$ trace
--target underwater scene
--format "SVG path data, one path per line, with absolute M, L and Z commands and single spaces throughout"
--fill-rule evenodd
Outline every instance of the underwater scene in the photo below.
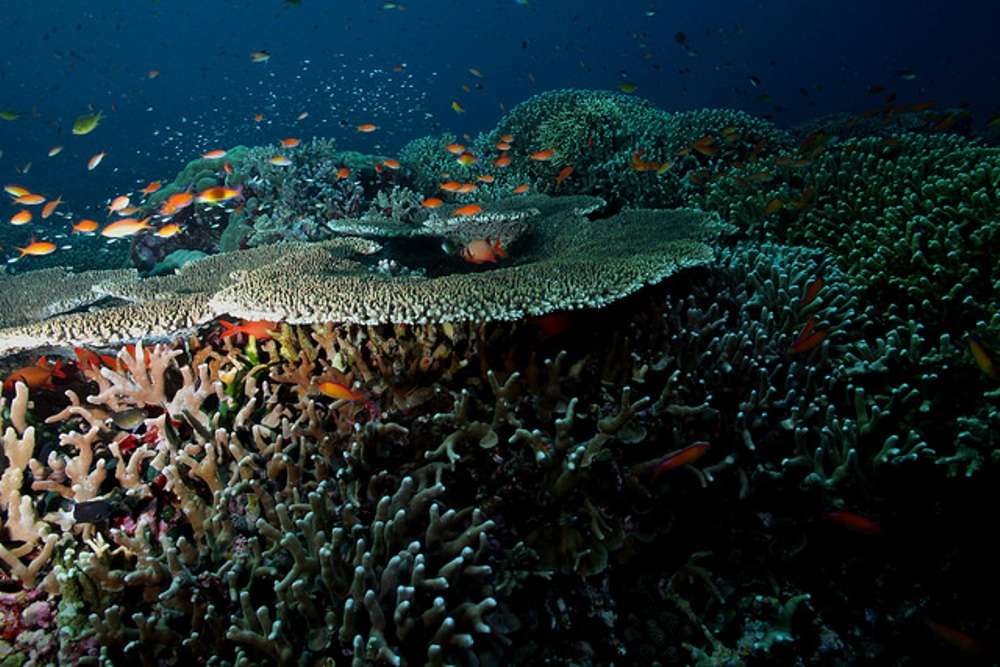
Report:
M 0 1 L 0 384 L 0 667 L 55 665 L 582 666 L 1000 665 L 1000 551 L 993 535 L 1000 499 L 1000 54 L 995 47 L 1000 8 L 986 3 L 603 0 L 202 0 Z

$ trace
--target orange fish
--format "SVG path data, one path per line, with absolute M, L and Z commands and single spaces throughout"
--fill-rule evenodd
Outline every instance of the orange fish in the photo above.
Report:
M 776 197 L 771 200 L 768 203 L 765 207 L 764 212 L 765 215 L 770 215 L 780 210 L 783 206 L 783 201 L 779 198 Z
M 452 212 L 451 217 L 465 217 L 475 215 L 482 212 L 482 207 L 477 204 L 471 204 L 460 207 Z
M 123 209 L 129 206 L 130 202 L 130 197 L 123 195 L 114 198 L 109 204 L 107 208 L 109 213 L 121 211 Z
M 278 155 L 271 157 L 269 161 L 271 165 L 282 167 L 289 166 L 293 163 L 290 159 L 285 156 L 281 155 Z
M 46 201 L 45 197 L 38 194 L 26 193 L 26 194 L 16 197 L 13 202 L 20 205 L 39 205 Z
M 32 219 L 32 213 L 27 210 L 21 210 L 13 215 L 9 220 L 10 224 L 17 226 L 23 225 L 29 223 Z
M 42 210 L 41 215 L 41 219 L 46 219 L 50 217 L 55 211 L 58 206 L 64 202 L 59 195 L 56 199 L 46 203 Z
M 473 192 L 477 190 L 477 185 L 474 183 L 464 183 L 458 188 L 457 192 L 461 194 L 465 194 Z
M 222 186 L 208 188 L 197 194 L 195 201 L 198 203 L 209 203 L 211 204 L 225 202 L 242 196 L 242 187 L 238 187 L 234 189 Z
M 133 218 L 125 218 L 109 224 L 101 230 L 101 236 L 114 239 L 128 237 L 145 230 L 150 229 L 149 221 L 149 217 L 142 220 L 138 220 Z
M 421 202 L 423 207 L 431 209 L 438 208 L 443 204 L 443 200 L 439 198 L 434 197 L 430 197 L 425 199 Z
M 457 193 L 462 188 L 462 184 L 455 181 L 448 181 L 441 184 L 440 189 L 446 192 L 450 192 Z
M 552 159 L 555 155 L 556 151 L 553 149 L 547 149 L 545 150 L 537 151 L 530 154 L 530 159 L 537 161 L 548 161 Z
M 235 172 L 231 164 L 228 161 L 223 164 L 223 170 L 226 174 L 231 175 Z
M 504 134 L 500 136 L 500 140 L 503 142 L 508 143 L 513 143 L 514 139 L 514 136 L 510 134 Z
M 464 166 L 468 166 L 474 164 L 478 161 L 474 154 L 468 152 L 464 152 L 457 157 L 456 162 Z
M 361 133 L 370 133 L 375 132 L 378 128 L 375 124 L 369 123 L 365 123 L 357 126 L 357 131 Z
M 720 151 L 718 147 L 714 146 L 714 138 L 710 135 L 706 135 L 692 144 L 691 148 L 703 155 L 710 156 L 714 155 Z
M 400 170 L 401 166 L 400 162 L 394 159 L 385 159 L 382 164 L 386 168 L 392 170 Z
M 30 244 L 23 248 L 18 247 L 14 248 L 20 252 L 19 259 L 25 256 L 44 256 L 53 253 L 56 249 L 56 245 L 53 243 L 45 241 L 35 241 L 33 238 Z
M 457 143 L 450 143 L 445 146 L 446 151 L 454 155 L 460 155 L 464 152 L 466 147 L 464 145 Z
M 206 152 L 201 155 L 202 158 L 207 159 L 213 160 L 222 158 L 226 155 L 227 151 L 223 149 L 214 149 Z
M 363 399 L 364 395 L 359 392 L 352 389 L 341 383 L 330 381 L 323 381 L 316 385 L 319 390 L 323 395 L 339 400 L 357 401 Z
M 136 206 L 128 206 L 117 211 L 117 216 L 130 216 L 135 214 L 140 211 L 140 207 Z
M 558 174 L 555 179 L 555 183 L 557 186 L 561 184 L 572 174 L 574 170 L 573 166 L 569 165 L 562 168 Z
M 9 184 L 4 187 L 5 192 L 6 192 L 13 197 L 19 197 L 30 194 L 30 191 L 23 187 L 15 184 Z
M 264 119 L 264 115 L 258 113 L 253 116 L 253 120 L 258 123 L 263 121 Z
M 702 457 L 710 448 L 710 444 L 706 442 L 698 442 L 666 455 L 658 465 L 653 474 L 654 479 L 660 475 L 672 469 L 693 463 Z
M 77 233 L 93 233 L 100 227 L 96 221 L 88 219 L 81 219 L 79 222 L 72 226 L 72 230 Z
M 530 184 L 525 183 L 517 186 L 513 189 L 513 194 L 520 194 L 528 192 L 530 188 Z
M 223 330 L 220 334 L 220 338 L 224 339 L 235 335 L 242 334 L 255 337 L 258 341 L 262 341 L 270 339 L 273 331 L 279 329 L 279 323 L 274 321 L 261 320 L 253 321 L 244 321 L 238 325 L 225 320 L 220 320 Z
M 151 182 L 139 191 L 145 195 L 149 195 L 157 191 L 161 188 L 161 181 L 155 181 Z
M 788 351 L 788 354 L 794 354 L 806 352 L 818 346 L 825 338 L 827 334 L 824 330 L 814 331 L 816 322 L 815 318 L 810 318 Z
M 493 163 L 496 167 L 503 168 L 509 166 L 511 162 L 511 158 L 509 154 L 504 154 L 494 160 Z
M 107 153 L 102 151 L 94 155 L 88 160 L 87 167 L 88 171 L 94 170 L 102 161 Z
M 473 264 L 492 263 L 497 263 L 498 258 L 503 258 L 507 256 L 498 239 L 491 243 L 489 239 L 477 239 L 469 242 L 461 251 L 461 256 L 468 262 Z
M 836 523 L 854 532 L 871 536 L 880 535 L 882 531 L 881 526 L 875 521 L 869 518 L 853 513 L 844 511 L 831 511 L 823 515 L 826 520 Z
M 16 382 L 22 382 L 32 389 L 54 389 L 52 378 L 64 379 L 66 375 L 62 368 L 62 359 L 57 360 L 53 366 L 49 364 L 47 358 L 43 356 L 38 359 L 36 365 L 24 367 L 14 371 L 5 379 L 3 385 L 5 392 L 13 389 Z
M 966 336 L 966 341 L 977 365 L 986 376 L 992 379 L 1000 379 L 1000 374 L 991 354 L 981 342 L 978 338 L 971 334 Z
M 155 230 L 155 234 L 161 238 L 169 238 L 183 231 L 182 227 L 175 223 L 169 223 Z
M 337 173 L 337 178 L 341 180 L 348 178 L 350 175 L 350 169 L 346 167 L 341 167 Z
M 187 192 L 171 194 L 164 203 L 160 210 L 160 215 L 167 216 L 173 215 L 182 209 L 190 205 L 194 200 L 194 195 Z
M 496 149 L 500 151 L 507 151 L 511 149 L 511 144 L 507 142 L 499 141 L 495 146 Z
M 494 182 L 495 180 L 494 176 L 488 174 L 484 174 L 477 177 L 477 181 L 489 184 Z
M 292 148 L 296 147 L 300 145 L 300 139 L 293 137 L 289 137 L 280 140 L 280 144 L 285 148 Z

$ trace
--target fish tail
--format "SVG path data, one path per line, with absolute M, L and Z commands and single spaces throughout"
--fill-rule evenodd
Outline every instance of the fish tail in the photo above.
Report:
M 225 320 L 220 319 L 219 321 L 223 328 L 223 330 L 220 335 L 220 339 L 224 339 L 239 333 L 239 326 L 232 322 Z

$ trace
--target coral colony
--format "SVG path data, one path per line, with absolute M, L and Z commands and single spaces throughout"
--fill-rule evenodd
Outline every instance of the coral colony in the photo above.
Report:
M 669 113 L 626 94 L 574 90 L 544 93 L 521 104 L 466 147 L 449 135 L 413 140 L 395 158 L 341 151 L 327 139 L 284 148 L 232 148 L 221 160 L 201 157 L 141 203 L 140 220 L 186 191 L 239 192 L 239 205 L 190 205 L 173 216 L 186 234 L 138 234 L 130 242 L 133 267 L 82 271 L 54 268 L 0 276 L 0 350 L 8 354 L 0 433 L 0 664 L 176 664 L 253 665 L 757 664 L 893 662 L 913 635 L 954 632 L 944 622 L 988 635 L 987 620 L 961 613 L 968 580 L 950 566 L 949 545 L 918 539 L 940 524 L 941 507 L 984 494 L 976 481 L 995 472 L 1000 395 L 990 350 L 1000 345 L 999 268 L 990 251 L 1000 243 L 1000 152 L 961 135 L 935 133 L 914 113 L 889 128 L 832 117 L 797 136 L 739 111 Z M 888 531 L 913 539 L 908 556 L 892 553 L 879 542 Z M 944 489 L 938 502 L 920 496 L 928 486 Z

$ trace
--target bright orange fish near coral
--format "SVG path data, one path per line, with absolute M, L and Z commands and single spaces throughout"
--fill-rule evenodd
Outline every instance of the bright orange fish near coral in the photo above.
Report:
M 368 398 L 366 394 L 358 390 L 353 389 L 343 383 L 331 380 L 321 380 L 317 382 L 316 387 L 323 395 L 336 400 L 341 400 L 353 402 L 361 401 L 369 412 L 371 419 L 376 420 L 380 418 L 380 410 L 374 402 Z
M 708 452 L 710 448 L 710 444 L 706 442 L 698 442 L 666 455 L 656 468 L 653 474 L 654 479 L 658 477 L 662 474 L 672 469 L 693 463 L 698 460 Z
M 481 206 L 477 204 L 469 204 L 456 209 L 451 213 L 451 217 L 466 217 L 478 214 L 483 210 Z
M 31 389 L 54 389 L 53 378 L 65 379 L 66 375 L 62 368 L 62 359 L 57 360 L 54 364 L 50 364 L 47 358 L 43 356 L 38 359 L 35 365 L 26 366 L 11 372 L 4 381 L 3 387 L 6 392 L 12 390 L 17 382 L 22 382 Z
M 33 239 L 26 247 L 15 247 L 20 253 L 18 259 L 28 256 L 44 256 L 53 253 L 57 248 L 54 243 L 46 241 L 37 241 Z
M 502 248 L 499 238 L 491 242 L 490 239 L 476 239 L 467 243 L 460 253 L 464 260 L 472 264 L 497 263 L 499 258 L 503 258 L 507 257 L 507 252 Z
M 272 333 L 281 327 L 279 322 L 263 320 L 251 321 L 245 321 L 237 325 L 231 322 L 224 320 L 219 321 L 223 328 L 219 338 L 223 339 L 240 334 L 254 337 L 259 341 L 269 340 L 272 336 Z

